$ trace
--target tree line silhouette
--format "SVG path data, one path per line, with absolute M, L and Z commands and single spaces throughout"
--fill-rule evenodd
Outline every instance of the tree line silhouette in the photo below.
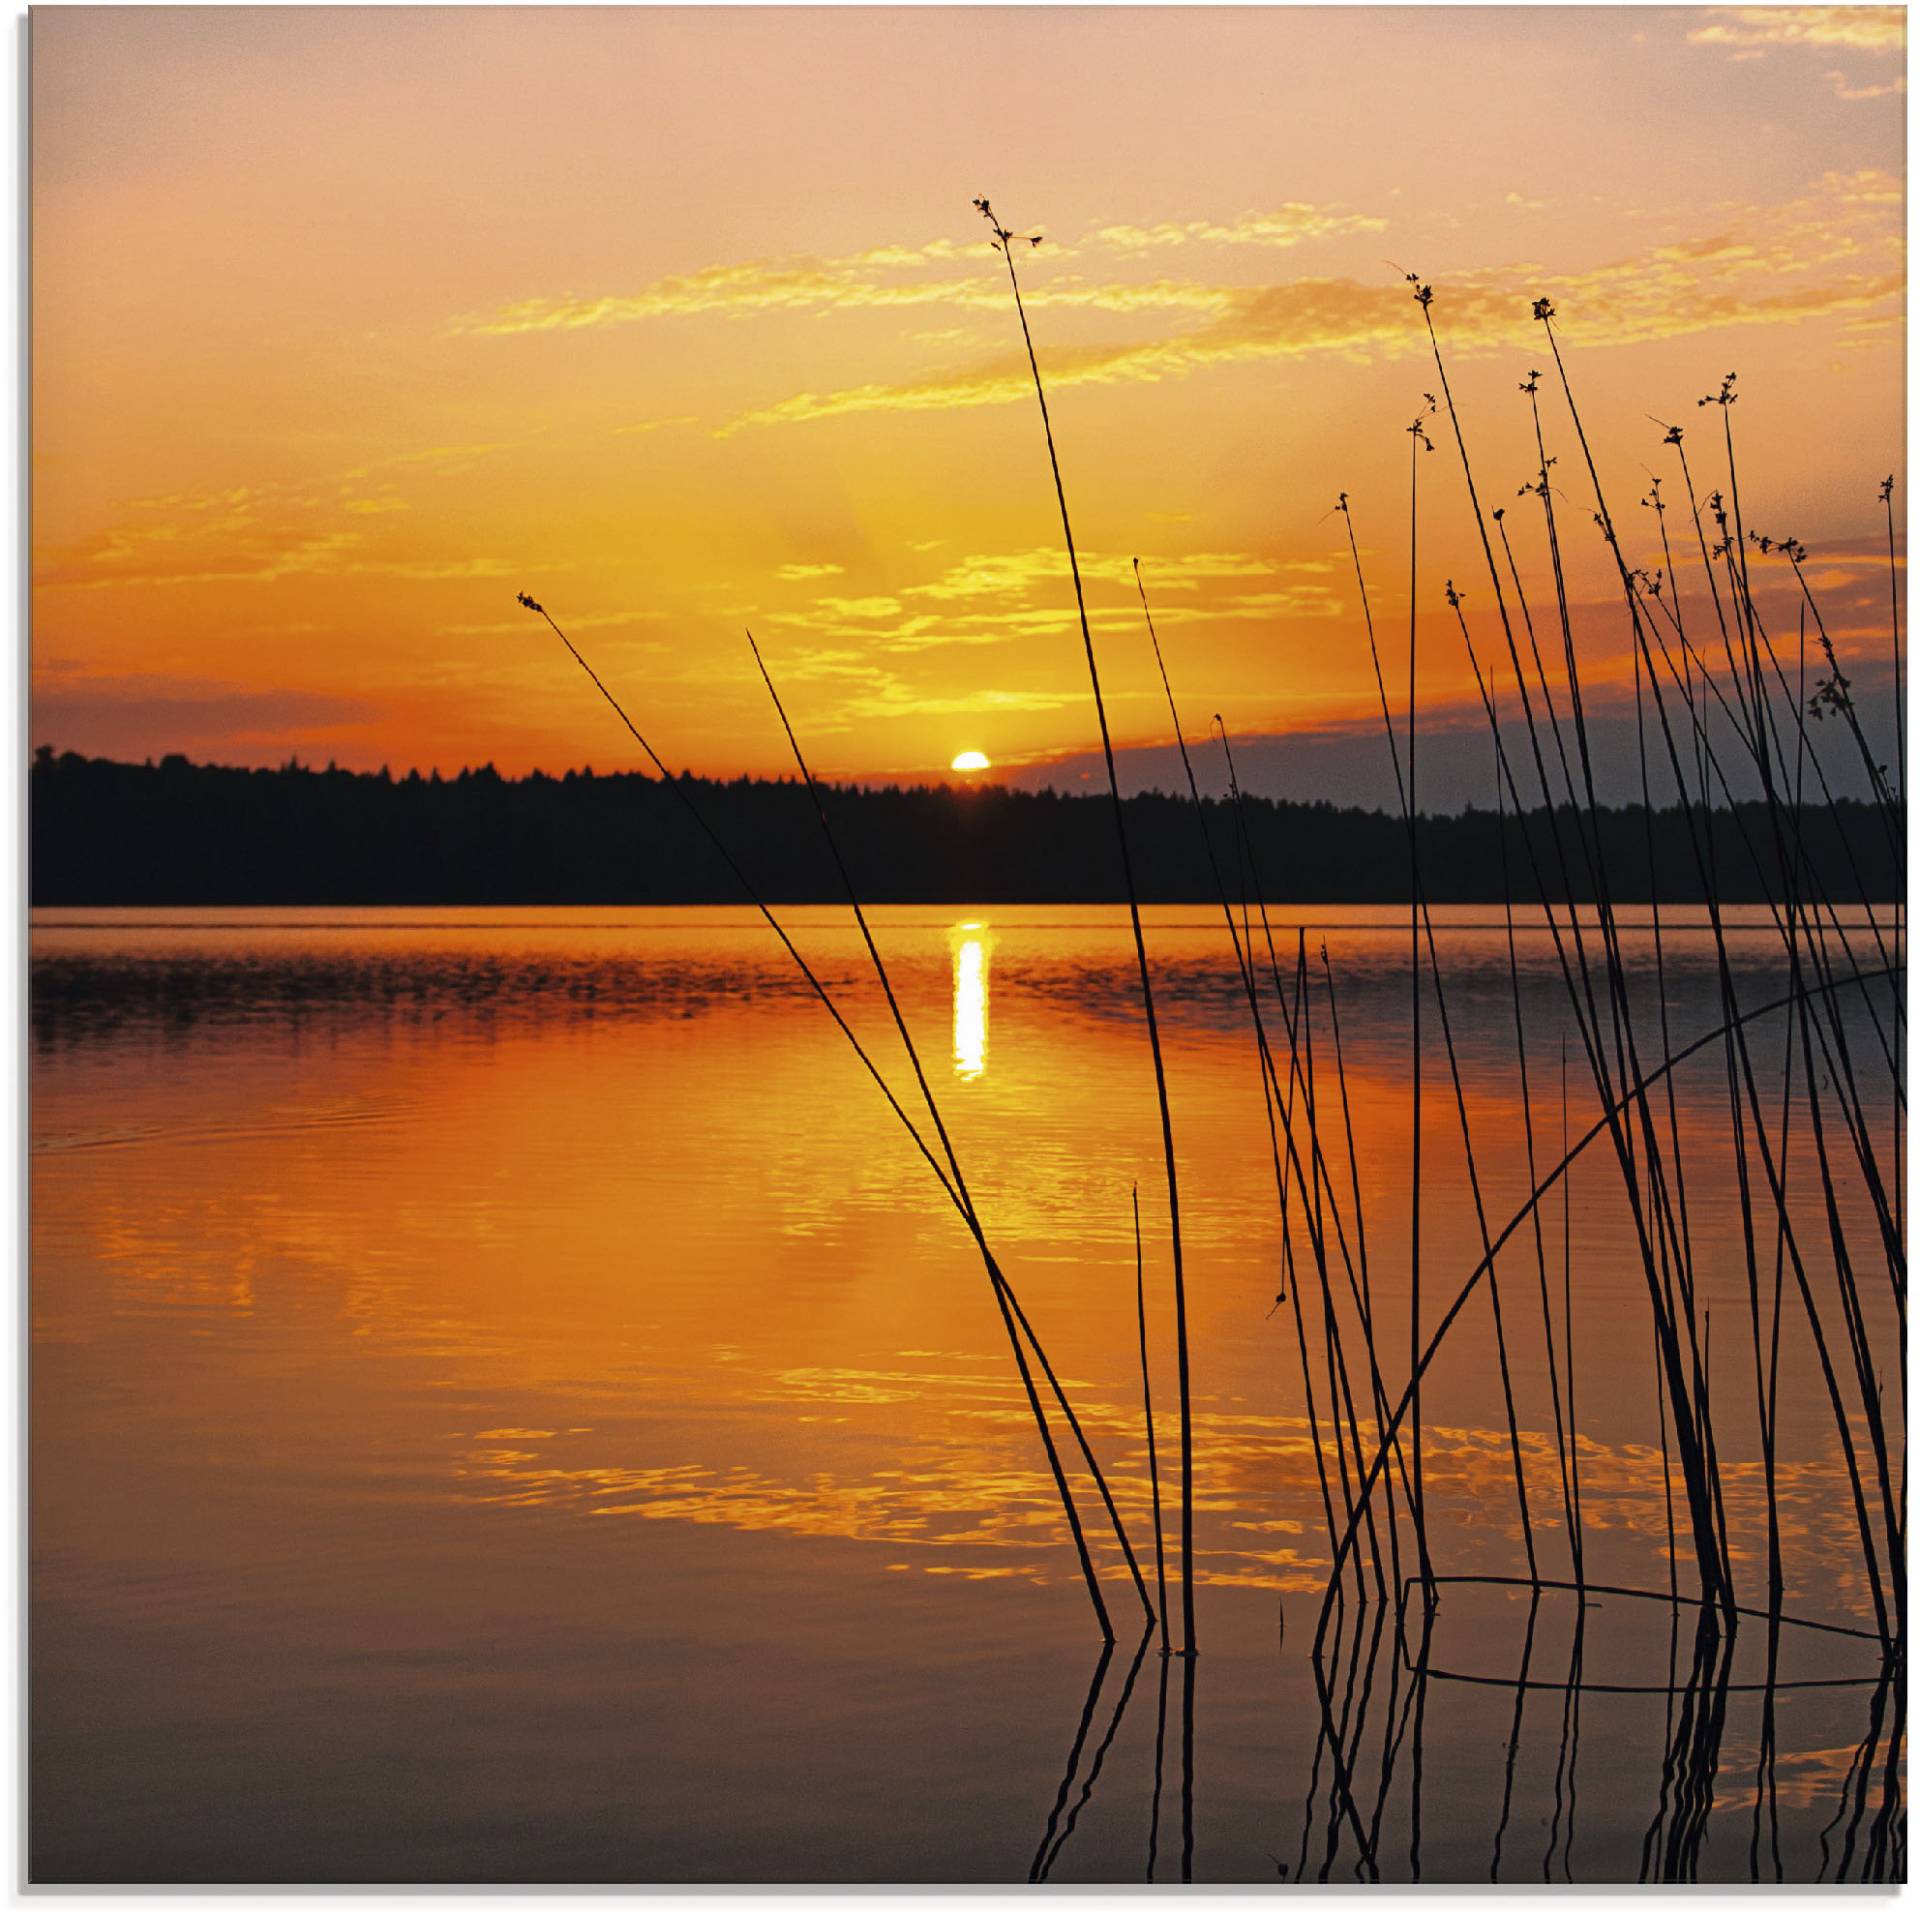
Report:
M 41 747 L 30 771 L 31 898 L 34 906 L 276 904 L 704 904 L 742 901 L 734 879 L 663 782 L 639 773 L 502 776 L 489 764 L 446 778 L 288 765 L 264 770 L 193 764 L 179 754 L 137 765 Z M 821 789 L 862 901 L 916 903 L 1118 902 L 1126 897 L 1108 796 L 922 785 Z M 1407 836 L 1402 818 L 1386 812 L 1245 797 L 1245 848 L 1268 901 L 1391 902 L 1408 898 Z M 805 789 L 794 780 L 682 778 L 685 789 L 770 902 L 834 902 L 844 897 Z M 1540 869 L 1555 871 L 1544 810 L 1520 819 L 1474 809 L 1421 819 L 1421 865 L 1431 901 L 1499 903 L 1505 870 L 1516 901 L 1539 901 L 1523 832 L 1530 832 Z M 1615 901 L 1702 900 L 1680 811 L 1603 807 L 1590 819 Z M 1904 875 L 1873 807 L 1845 799 L 1805 809 L 1799 839 L 1818 884 L 1839 903 L 1900 898 Z M 1190 799 L 1146 791 L 1124 801 L 1140 899 L 1157 902 L 1213 901 L 1213 883 Z M 1761 901 L 1784 888 L 1765 807 L 1757 802 L 1711 813 L 1722 901 Z M 1204 821 L 1230 883 L 1243 861 L 1231 803 L 1206 799 Z M 1559 826 L 1571 846 L 1590 822 L 1564 811 Z

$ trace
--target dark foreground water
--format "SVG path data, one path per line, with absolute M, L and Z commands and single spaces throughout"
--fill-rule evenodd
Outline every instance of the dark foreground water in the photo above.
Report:
M 1150 912 L 1182 1180 L 1194 1391 L 1198 1661 L 1161 1657 L 1108 1529 L 1092 1532 L 1120 1642 L 1105 1655 L 981 1261 L 931 1173 L 763 925 L 734 911 L 41 912 L 33 933 L 31 1869 L 36 1881 L 1127 1880 L 1821 1878 L 1904 1875 L 1904 1691 L 1886 1676 L 1832 1416 L 1786 1274 L 1776 1473 L 1789 1615 L 1822 1623 L 1697 1642 L 1685 1536 L 1673 1558 L 1646 1288 L 1612 1151 L 1594 1147 L 1499 1260 L 1533 1544 L 1544 1578 L 1572 1578 L 1548 1333 L 1566 1370 L 1588 1597 L 1498 1584 L 1527 1563 L 1484 1285 L 1430 1375 L 1422 1430 L 1438 1609 L 1344 1602 L 1315 1650 L 1340 1466 L 1330 1434 L 1315 1462 L 1259 1076 L 1224 932 L 1203 910 Z M 1139 1185 L 1163 1488 L 1176 1450 L 1169 1240 L 1156 1108 L 1123 914 L 1026 909 L 961 920 L 903 908 L 875 919 L 990 1239 L 1102 1458 L 1152 1586 L 1152 1523 L 1136 1337 L 1130 1189 Z M 1288 987 L 1305 924 L 1322 1135 L 1345 1227 L 1362 1226 L 1382 1368 L 1394 1394 L 1407 1376 L 1410 1112 L 1407 928 L 1399 912 L 1285 912 L 1274 933 Z M 1722 1047 L 1713 1044 L 1674 1075 L 1738 1596 L 1764 1606 L 1767 1557 L 1748 1277 Z M 1447 911 L 1438 937 L 1486 1217 L 1497 1231 L 1532 1186 L 1498 913 Z M 1422 1275 L 1427 1326 L 1475 1265 L 1482 1242 L 1432 995 L 1426 1001 Z M 1537 1155 L 1559 1158 L 1564 995 L 1550 937 L 1519 936 Z M 904 1096 L 912 1080 L 840 915 L 801 909 L 795 932 Z M 1669 933 L 1663 976 L 1672 1049 L 1720 1019 L 1711 938 Z M 1830 1319 L 1833 1271 L 1803 1102 L 1792 1120 L 1788 1178 Z M 1743 1008 L 1784 992 L 1785 954 L 1763 915 L 1731 939 Z M 1894 1428 L 1901 1371 L 1884 1267 L 1865 1300 Z M 1659 1052 L 1652 941 L 1631 941 L 1636 1029 Z M 1856 1060 L 1894 1023 L 1886 984 L 1843 1011 Z M 1851 1240 L 1873 1244 L 1861 1190 L 1836 1148 L 1836 1205 Z M 1751 1025 L 1754 1065 L 1780 1095 L 1786 1018 Z M 1570 1136 L 1598 1112 L 1576 1046 L 1568 1065 Z M 1758 1274 L 1770 1321 L 1778 1230 L 1762 1198 Z

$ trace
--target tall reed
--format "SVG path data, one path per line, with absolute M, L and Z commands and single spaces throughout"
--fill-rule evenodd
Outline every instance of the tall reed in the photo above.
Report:
M 1132 1188 L 1131 1199 L 1136 1265 L 1136 1307 L 1143 1402 L 1143 1412 L 1149 1467 L 1154 1535 L 1159 1624 L 1163 1655 L 1169 1651 L 1166 1618 L 1166 1587 L 1164 1529 L 1148 1347 L 1147 1322 L 1144 1288 L 1144 1259 L 1137 1184 Z
M 1197 1652 L 1194 1610 L 1192 1435 L 1190 1360 L 1183 1245 L 1170 1101 L 1138 899 L 1108 721 L 1088 619 L 1083 584 L 1046 395 L 1014 261 L 1015 234 L 1001 224 L 984 195 L 973 202 L 993 232 L 993 243 L 1005 262 L 1038 403 L 1070 567 L 1081 634 L 1100 731 L 1136 955 L 1159 1108 L 1170 1218 L 1179 1400 L 1183 1653 Z M 1037 247 L 1037 236 L 1024 241 Z
M 1410 888 L 1415 929 L 1415 1030 L 1418 1026 L 1420 932 L 1424 931 L 1426 954 L 1455 1103 L 1470 1191 L 1483 1248 L 1491 1245 L 1477 1159 L 1424 877 L 1418 863 L 1412 779 L 1403 777 L 1349 497 L 1343 492 L 1336 507 L 1345 520 L 1397 797 L 1408 831 L 1413 864 Z M 1488 1288 L 1495 1333 L 1495 1344 L 1524 1550 L 1531 1574 L 1538 1569 L 1497 1270 L 1489 1269 Z M 1420 1121 L 1419 1114 L 1420 1061 L 1417 1042 L 1413 1068 L 1414 1123 L 1412 1224 L 1417 1236 L 1419 1208 Z M 1414 1328 L 1418 1330 L 1418 1285 L 1414 1286 Z M 1457 605 L 1458 599 L 1450 580 L 1447 588 L 1448 602 Z M 1409 770 L 1412 762 L 1412 723 L 1409 717 Z M 1430 1561 L 1424 1559 L 1423 1578 L 1430 1578 Z
M 1203 847 L 1247 1003 L 1268 1120 L 1269 1145 L 1282 1226 L 1283 1255 L 1290 1252 L 1289 1169 L 1299 1184 L 1305 1226 L 1322 1305 L 1322 1335 L 1328 1370 L 1329 1402 L 1335 1425 L 1338 1464 L 1345 1478 L 1349 1442 L 1356 1467 L 1361 1451 L 1350 1378 L 1328 1270 L 1326 1220 L 1331 1216 L 1352 1286 L 1352 1269 L 1335 1198 L 1321 1207 L 1327 1176 L 1319 1148 L 1310 1055 L 1302 1076 L 1298 1032 L 1306 982 L 1296 976 L 1294 1013 L 1287 1015 L 1263 899 L 1261 915 L 1289 1043 L 1289 1081 L 1283 1096 L 1262 1010 L 1250 930 L 1236 928 L 1231 901 L 1213 842 L 1138 558 L 1132 560 L 1136 587 Z M 1215 714 L 1228 767 L 1234 822 L 1244 878 L 1256 893 L 1259 888 L 1244 830 L 1244 814 L 1223 724 Z M 1312 1163 L 1311 1179 L 1301 1163 L 1293 1113 L 1296 1082 L 1302 1088 Z M 1296 1287 L 1296 1331 L 1299 1338 L 1310 1430 L 1317 1446 L 1319 1436 Z M 1368 1354 L 1376 1415 L 1383 1404 L 1383 1388 L 1373 1356 L 1371 1317 L 1362 1298 L 1362 1331 Z M 1384 1576 L 1377 1536 L 1368 1515 L 1376 1583 L 1384 1591 Z M 1331 1499 L 1323 1480 L 1323 1493 L 1331 1522 Z
M 1410 438 L 1406 832 L 1408 849 L 1411 1030 L 1410 1049 L 1409 1366 L 1412 1377 L 1411 1430 L 1414 1496 L 1421 1577 L 1428 1601 L 1432 1600 L 1433 1572 L 1426 1536 L 1422 1406 L 1418 1370 L 1421 1342 L 1421 1224 L 1423 1128 L 1422 1081 L 1421 971 L 1418 904 L 1420 877 L 1418 834 L 1417 723 L 1419 454 L 1434 450 L 1423 421 L 1437 409 L 1430 394 L 1424 412 L 1407 427 Z

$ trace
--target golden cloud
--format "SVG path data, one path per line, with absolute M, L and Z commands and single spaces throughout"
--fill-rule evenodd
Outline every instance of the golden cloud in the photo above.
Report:
M 1635 344 L 1736 325 L 1787 324 L 1870 311 L 1904 293 L 1900 183 L 1881 171 L 1825 174 L 1803 197 L 1779 207 L 1747 209 L 1727 230 L 1658 246 L 1583 271 L 1546 278 L 1536 266 L 1519 264 L 1462 271 L 1440 284 L 1434 311 L 1448 347 L 1457 352 L 1527 348 L 1534 337 L 1531 301 L 1545 291 L 1556 301 L 1565 335 L 1587 347 Z M 1368 284 L 1349 278 L 1305 278 L 1264 287 L 1208 289 L 1218 307 L 1205 325 L 1170 336 L 1130 342 L 1068 343 L 1047 348 L 1045 370 L 1051 385 L 1155 382 L 1239 362 L 1330 352 L 1365 359 L 1425 354 L 1425 334 L 1401 282 Z M 1011 351 L 984 364 L 899 384 L 869 383 L 824 393 L 801 391 L 721 425 L 719 437 L 749 427 L 805 422 L 856 413 L 964 408 L 1021 401 L 1032 389 L 1024 355 Z
M 951 647 L 999 645 L 1071 632 L 1075 615 L 1063 589 L 1070 573 L 1064 551 L 1037 547 L 1009 553 L 972 553 L 918 582 L 897 585 L 890 596 L 858 599 L 824 597 L 809 606 L 771 613 L 766 623 L 820 640 L 803 654 L 809 674 L 895 686 L 898 682 L 879 660 Z M 1156 619 L 1162 628 L 1337 617 L 1340 603 L 1328 585 L 1305 581 L 1275 588 L 1277 573 L 1298 568 L 1254 553 L 1202 551 L 1145 558 L 1142 567 L 1156 598 Z M 1080 571 L 1089 595 L 1088 618 L 1095 633 L 1136 633 L 1140 627 L 1131 556 L 1096 551 L 1081 553 Z M 960 709 L 1004 707 L 969 702 Z M 899 685 L 889 696 L 914 694 Z
M 660 280 L 633 293 L 530 298 L 488 313 L 467 315 L 452 321 L 455 334 L 494 337 L 635 323 L 658 318 L 701 315 L 744 316 L 765 312 L 905 308 L 943 306 L 999 311 L 1004 298 L 996 282 L 980 273 L 915 280 L 898 276 L 935 264 L 972 258 L 984 250 L 940 239 L 920 247 L 886 246 L 839 258 L 807 256 L 718 264 Z M 1052 244 L 1049 258 L 1109 255 L 1125 259 L 1168 248 L 1201 246 L 1287 248 L 1307 241 L 1384 230 L 1384 219 L 1292 202 L 1268 213 L 1247 213 L 1229 221 L 1168 222 L 1149 227 L 1114 225 L 1098 229 L 1073 245 Z M 1068 277 L 1034 291 L 1030 302 L 1122 312 L 1169 308 L 1211 310 L 1231 299 L 1231 289 L 1176 281 L 1099 284 Z
M 1780 7 L 1731 7 L 1711 9 L 1712 19 L 1687 33 L 1688 44 L 1762 50 L 1777 46 L 1841 47 L 1872 53 L 1898 53 L 1904 49 L 1904 9 L 1892 7 Z
M 1307 240 L 1384 231 L 1388 222 L 1382 218 L 1323 209 L 1291 201 L 1272 213 L 1249 213 L 1224 223 L 1206 221 L 1164 222 L 1145 228 L 1127 224 L 1099 228 L 1083 245 L 1106 247 L 1127 254 L 1159 248 L 1201 244 L 1287 248 Z

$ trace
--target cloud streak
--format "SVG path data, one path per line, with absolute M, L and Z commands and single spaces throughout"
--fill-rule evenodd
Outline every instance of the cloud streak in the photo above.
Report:
M 974 262 L 983 249 L 941 239 L 920 247 L 885 246 L 834 259 L 809 255 L 714 265 L 658 280 L 634 293 L 537 297 L 453 320 L 450 329 L 456 335 L 491 337 L 584 330 L 678 317 L 937 307 L 999 311 L 999 287 L 978 271 L 919 279 L 900 276 L 934 266 Z M 1106 225 L 1068 246 L 1049 241 L 1048 257 L 1093 263 L 1130 261 L 1159 252 L 1199 247 L 1286 249 L 1312 241 L 1384 231 L 1387 221 L 1377 216 L 1290 202 L 1271 212 L 1250 212 L 1229 220 Z M 1175 281 L 1098 283 L 1071 274 L 1035 288 L 1029 303 L 1123 313 L 1166 309 L 1200 311 L 1216 310 L 1233 297 L 1233 289 Z
M 408 555 L 404 534 L 380 539 L 391 527 L 369 522 L 411 513 L 429 494 L 401 495 L 401 480 L 449 480 L 470 474 L 483 458 L 513 447 L 503 441 L 426 447 L 386 456 L 307 484 L 269 483 L 199 488 L 133 498 L 121 507 L 128 515 L 77 543 L 37 551 L 33 579 L 36 589 L 82 590 L 227 584 L 271 584 L 287 579 L 355 576 L 417 582 L 454 581 L 505 577 L 511 568 L 502 558 L 462 553 Z
M 813 637 L 821 647 L 808 655 L 836 661 L 828 675 L 855 676 L 855 663 L 959 647 L 987 647 L 1058 636 L 1072 628 L 1068 560 L 1058 548 L 1039 547 L 1010 553 L 972 553 L 919 582 L 896 585 L 889 595 L 853 599 L 831 596 L 764 615 L 769 627 Z M 1147 558 L 1142 563 L 1156 597 L 1156 621 L 1163 628 L 1331 619 L 1340 616 L 1339 595 L 1328 585 L 1284 575 L 1317 569 L 1319 560 L 1284 562 L 1252 553 L 1204 551 Z M 1088 550 L 1080 554 L 1081 576 L 1090 593 L 1089 622 L 1097 632 L 1138 632 L 1131 556 Z
M 1108 249 L 1125 254 L 1196 244 L 1288 248 L 1305 241 L 1385 231 L 1388 223 L 1384 218 L 1316 207 L 1291 201 L 1272 213 L 1250 213 L 1224 223 L 1207 221 L 1163 222 L 1150 227 L 1115 225 L 1098 229 L 1085 244 L 1090 249 Z
M 1631 345 L 1737 325 L 1787 325 L 1872 311 L 1904 293 L 1904 261 L 1897 223 L 1901 186 L 1884 172 L 1827 174 L 1804 198 L 1776 208 L 1748 210 L 1718 234 L 1650 248 L 1570 275 L 1519 264 L 1459 272 L 1442 281 L 1435 310 L 1448 344 L 1456 353 L 1530 347 L 1532 298 L 1551 293 L 1568 337 L 1587 347 Z M 1189 331 L 1141 341 L 1055 344 L 1046 351 L 1051 386 L 1159 382 L 1242 362 L 1326 353 L 1360 359 L 1424 354 L 1426 344 L 1401 283 L 1366 284 L 1351 278 L 1303 278 L 1288 283 L 1214 292 L 1217 308 L 1207 322 Z M 735 417 L 716 434 L 872 412 L 956 409 L 1020 401 L 1031 387 L 1023 356 L 1009 352 L 983 364 L 900 383 L 873 382 L 826 392 L 803 391 Z
M 1900 53 L 1905 45 L 1905 9 L 1889 7 L 1714 7 L 1709 20 L 1688 32 L 1688 44 L 1762 50 L 1784 46 L 1839 48 L 1878 54 Z

